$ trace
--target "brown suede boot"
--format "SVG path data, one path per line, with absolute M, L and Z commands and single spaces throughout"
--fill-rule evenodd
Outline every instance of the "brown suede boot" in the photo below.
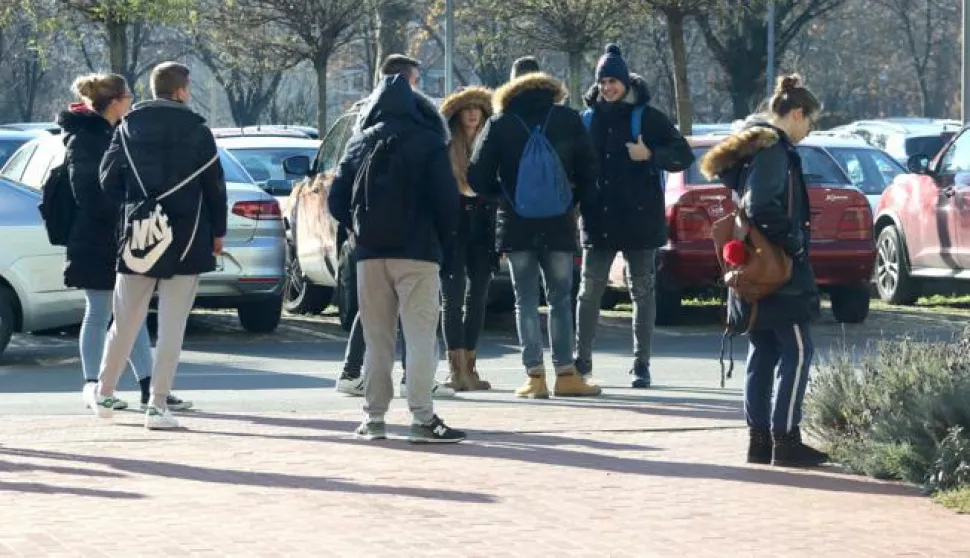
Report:
M 544 367 L 541 366 L 529 369 L 527 382 L 515 391 L 515 395 L 520 398 L 545 399 L 549 399 L 549 391 L 546 382 Z
M 602 390 L 599 386 L 589 384 L 578 372 L 574 365 L 568 365 L 557 369 L 557 376 L 553 391 L 553 395 L 557 397 L 570 397 L 593 396 L 600 395 Z
M 445 385 L 457 391 L 467 391 L 469 388 L 468 374 L 466 366 L 467 362 L 466 350 L 462 349 L 448 351 L 449 375 L 449 380 Z
M 489 382 L 481 379 L 477 370 L 476 354 L 476 350 L 465 350 L 465 367 L 468 391 L 481 391 L 490 390 L 491 386 Z

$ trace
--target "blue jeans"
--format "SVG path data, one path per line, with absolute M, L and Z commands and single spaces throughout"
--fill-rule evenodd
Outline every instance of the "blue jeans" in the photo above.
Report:
M 543 348 L 539 312 L 539 277 L 540 271 L 545 285 L 549 315 L 548 326 L 553 365 L 558 369 L 573 364 L 573 314 L 571 296 L 573 277 L 573 253 L 562 251 L 516 251 L 508 253 L 509 268 L 515 296 L 516 324 L 522 351 L 522 362 L 527 370 L 543 365 Z
M 86 302 L 85 314 L 82 322 L 79 341 L 83 377 L 87 381 L 97 381 L 103 357 L 107 334 L 112 315 L 113 291 L 107 290 L 89 290 L 84 291 Z M 153 363 L 150 341 L 147 327 L 143 322 L 128 360 L 138 380 L 151 376 Z

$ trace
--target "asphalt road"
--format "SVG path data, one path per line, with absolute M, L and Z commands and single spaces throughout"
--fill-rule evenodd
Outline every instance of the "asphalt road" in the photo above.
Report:
M 196 401 L 196 408 L 216 412 L 309 412 L 359 409 L 360 399 L 338 395 L 333 388 L 341 368 L 346 336 L 331 313 L 313 317 L 285 316 L 279 331 L 269 335 L 253 335 L 242 330 L 233 313 L 201 312 L 191 316 L 175 389 L 179 396 Z M 600 404 L 632 405 L 652 399 L 674 400 L 701 397 L 714 403 L 739 400 L 742 384 L 741 366 L 748 346 L 743 338 L 735 340 L 736 374 L 723 390 L 719 386 L 720 369 L 718 361 L 721 333 L 716 307 L 688 307 L 681 326 L 656 329 L 652 367 L 655 388 L 647 391 L 629 389 L 631 340 L 629 311 L 604 312 L 597 338 L 594 375 L 604 389 Z M 80 397 L 81 378 L 76 329 L 55 334 L 15 336 L 0 363 L 0 414 L 85 414 Z M 949 339 L 970 322 L 967 314 L 875 310 L 865 324 L 844 327 L 834 322 L 829 313 L 813 330 L 818 356 L 823 360 L 844 347 L 859 355 L 878 339 L 905 335 Z M 459 400 L 439 402 L 444 416 L 466 405 L 527 404 L 514 398 L 510 392 L 523 381 L 513 318 L 509 313 L 490 315 L 479 351 L 479 369 L 495 388 L 489 393 L 462 394 Z M 125 372 L 121 385 L 122 396 L 130 402 L 137 402 L 137 389 L 131 372 Z M 555 405 L 584 405 L 592 402 L 560 401 Z M 445 378 L 446 362 L 440 362 L 438 378 Z

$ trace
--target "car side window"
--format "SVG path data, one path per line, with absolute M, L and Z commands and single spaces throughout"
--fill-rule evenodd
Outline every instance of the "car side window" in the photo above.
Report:
M 970 171 L 970 133 L 965 132 L 958 137 L 951 145 L 940 162 L 939 173 L 948 173 L 965 172 Z
M 36 144 L 28 144 L 18 150 L 3 168 L 1 176 L 9 180 L 16 182 L 20 182 L 24 172 L 36 148 Z
M 332 126 L 324 139 L 316 158 L 315 167 L 316 172 L 321 173 L 331 170 L 337 163 L 342 155 L 345 142 L 344 137 L 347 129 L 352 127 L 352 122 L 356 119 L 355 115 L 346 115 L 342 117 Z
M 51 167 L 55 164 L 55 159 L 61 146 L 55 142 L 42 142 L 38 146 L 23 174 L 20 182 L 26 186 L 40 191 Z

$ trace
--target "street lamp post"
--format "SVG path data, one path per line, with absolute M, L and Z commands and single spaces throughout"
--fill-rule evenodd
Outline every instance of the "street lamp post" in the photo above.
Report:
M 767 15 L 767 35 L 766 44 L 767 53 L 766 76 L 766 97 L 770 98 L 773 93 L 775 77 L 775 4 L 774 0 L 769 0 Z
M 454 90 L 454 62 L 453 58 L 454 54 L 454 9 L 453 0 L 446 0 L 446 22 L 445 45 L 445 97 Z
M 970 50 L 970 0 L 963 0 L 962 5 L 963 16 L 962 27 L 962 55 L 961 78 L 961 120 L 966 124 L 970 119 L 970 82 Z

